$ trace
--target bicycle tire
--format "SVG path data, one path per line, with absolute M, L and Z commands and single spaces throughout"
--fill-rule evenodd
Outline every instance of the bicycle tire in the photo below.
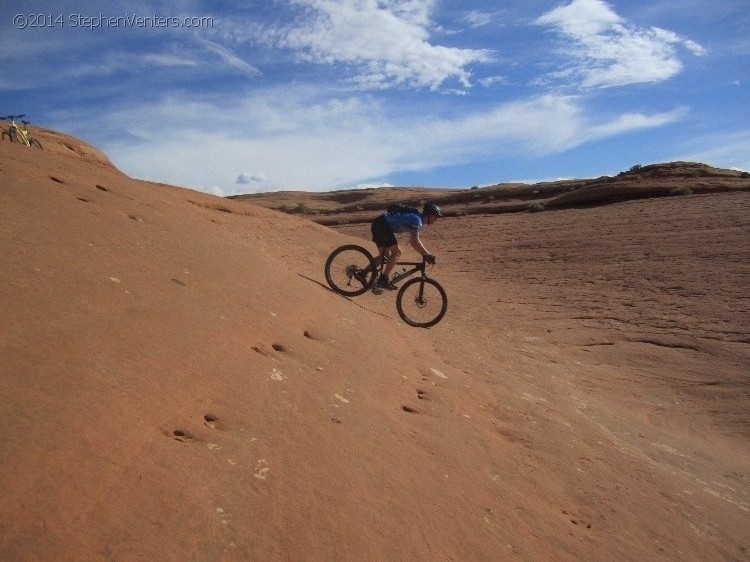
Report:
M 375 282 L 377 272 L 374 259 L 371 253 L 363 247 L 356 245 L 344 245 L 334 250 L 329 256 L 325 265 L 325 277 L 332 290 L 339 294 L 346 296 L 359 296 L 370 290 Z M 360 271 L 370 268 L 363 282 L 356 278 L 354 273 Z
M 10 142 L 14 142 L 23 144 L 20 139 L 18 132 L 18 130 L 12 127 L 8 129 L 8 132 Z
M 39 149 L 42 150 L 42 146 L 40 142 L 40 141 L 35 138 L 31 137 L 29 137 L 29 144 L 30 146 L 34 146 Z
M 403 284 L 398 292 L 396 303 L 399 315 L 409 326 L 425 328 L 431 327 L 438 323 L 444 316 L 447 310 L 447 295 L 443 287 L 436 281 L 430 278 L 414 278 Z M 431 289 L 427 295 L 428 286 L 432 287 L 437 291 L 436 295 Z M 416 319 L 420 312 L 424 318 Z M 438 311 L 433 313 L 433 309 Z
M 8 141 L 11 142 L 10 134 L 9 134 L 7 130 L 3 129 L 1 134 L 0 135 L 0 139 L 3 141 L 7 140 L 6 139 L 6 137 Z

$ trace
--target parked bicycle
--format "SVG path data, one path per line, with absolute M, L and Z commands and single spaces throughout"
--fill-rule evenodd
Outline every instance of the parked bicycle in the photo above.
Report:
M 428 261 L 423 257 L 422 262 L 397 262 L 395 266 L 404 266 L 401 272 L 394 273 L 391 281 L 395 284 L 417 273 L 418 277 L 406 281 L 399 289 L 396 298 L 396 304 L 399 315 L 408 325 L 425 328 L 433 326 L 441 320 L 447 311 L 447 295 L 443 287 L 436 281 L 428 276 L 426 268 Z M 325 266 L 325 277 L 331 289 L 342 295 L 350 297 L 362 295 L 371 290 L 377 290 L 375 283 L 386 261 L 382 259 L 381 266 L 377 268 L 375 259 L 367 249 L 357 245 L 344 245 L 334 250 L 327 259 Z
M 10 115 L 0 117 L 0 120 L 11 122 L 7 130 L 3 130 L 2 135 L 2 141 L 7 137 L 10 142 L 15 142 L 29 146 L 34 146 L 39 149 L 43 149 L 41 143 L 35 138 L 31 136 L 28 129 L 29 121 L 23 119 L 26 115 Z M 16 124 L 16 119 L 21 120 L 22 128 Z

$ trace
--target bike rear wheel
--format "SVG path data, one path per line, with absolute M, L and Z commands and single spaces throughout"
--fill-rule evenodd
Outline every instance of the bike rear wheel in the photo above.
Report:
M 33 146 L 41 150 L 42 148 L 41 142 L 36 139 L 37 138 L 29 137 L 29 140 L 30 146 Z
M 361 295 L 371 289 L 375 282 L 377 272 L 373 256 L 363 247 L 356 245 L 344 245 L 333 251 L 328 258 L 325 265 L 325 276 L 330 288 L 341 295 L 350 296 L 356 296 Z
M 433 326 L 441 320 L 447 311 L 447 294 L 439 283 L 429 278 L 413 278 L 402 285 L 397 295 L 397 310 L 401 318 L 408 324 L 412 326 L 425 328 Z

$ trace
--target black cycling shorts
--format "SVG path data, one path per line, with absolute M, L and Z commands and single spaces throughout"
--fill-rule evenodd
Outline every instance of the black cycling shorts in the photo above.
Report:
M 372 239 L 378 248 L 389 247 L 397 244 L 398 242 L 387 220 L 384 215 L 379 215 L 371 224 Z

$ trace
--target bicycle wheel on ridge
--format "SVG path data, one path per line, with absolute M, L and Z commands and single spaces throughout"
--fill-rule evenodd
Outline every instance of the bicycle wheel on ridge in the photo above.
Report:
M 415 327 L 427 328 L 435 325 L 442 319 L 447 310 L 447 294 L 441 285 L 433 279 L 427 278 L 413 278 L 402 285 L 397 295 L 397 310 L 401 318 L 408 324 Z
M 344 296 L 356 296 L 361 295 L 371 289 L 374 284 L 377 273 L 373 256 L 363 247 L 356 245 L 344 245 L 334 250 L 327 259 L 325 266 L 325 277 L 331 289 Z
M 39 149 L 41 150 L 42 148 L 40 141 L 35 138 L 31 137 L 29 137 L 29 146 L 34 146 Z

